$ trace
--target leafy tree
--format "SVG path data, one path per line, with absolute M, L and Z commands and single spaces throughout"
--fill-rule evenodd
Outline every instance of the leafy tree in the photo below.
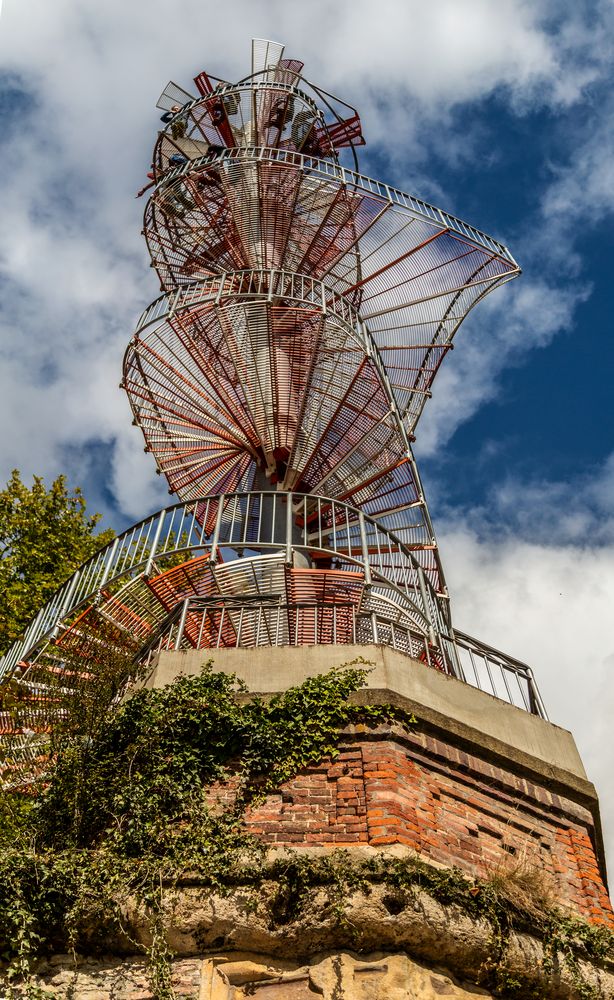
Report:
M 101 515 L 87 513 L 85 500 L 79 488 L 72 493 L 68 490 L 65 477 L 60 475 L 47 490 L 41 477 L 35 477 L 31 489 L 23 483 L 18 471 L 14 470 L 7 486 L 0 494 L 0 656 L 16 640 L 39 608 L 74 570 L 99 548 L 113 539 L 115 533 L 110 529 L 94 534 Z

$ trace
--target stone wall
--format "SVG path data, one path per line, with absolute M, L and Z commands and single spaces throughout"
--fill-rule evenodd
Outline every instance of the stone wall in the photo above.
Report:
M 397 726 L 359 727 L 345 734 L 339 756 L 304 770 L 245 816 L 248 830 L 271 845 L 325 847 L 405 845 L 429 862 L 458 867 L 471 876 L 484 878 L 516 861 L 540 871 L 547 883 L 554 903 L 590 921 L 614 926 L 614 914 L 596 858 L 592 812 L 569 796 L 550 791 L 547 780 L 531 779 L 428 733 L 418 724 L 413 731 Z M 226 804 L 233 796 L 232 784 L 215 788 L 214 797 Z
M 572 962 L 564 949 L 549 956 L 544 942 L 526 933 L 509 931 L 502 945 L 488 920 L 472 917 L 456 904 L 443 904 L 418 888 L 407 894 L 402 906 L 390 908 L 388 887 L 376 884 L 347 894 L 342 921 L 327 905 L 326 892 L 319 889 L 305 912 L 288 922 L 271 921 L 271 904 L 276 892 L 276 884 L 261 884 L 255 896 L 244 886 L 220 894 L 200 885 L 170 889 L 164 899 L 164 927 L 171 953 L 170 976 L 176 996 L 198 1000 L 235 1000 L 250 996 L 262 1000 L 437 1000 L 440 996 L 468 1000 L 479 997 L 521 1000 L 586 1000 L 590 998 L 614 999 L 614 971 L 612 959 L 592 960 L 579 949 Z M 38 966 L 28 987 L 17 988 L 14 997 L 50 995 L 58 1000 L 151 1000 L 162 993 L 153 988 L 150 965 L 136 952 L 152 946 L 152 927 L 145 914 L 137 909 L 125 914 L 124 955 L 117 939 L 109 937 L 106 942 L 115 956 L 93 958 L 56 955 Z M 399 848 L 379 849 L 385 853 Z
M 271 862 L 296 852 L 321 858 L 342 847 L 357 865 L 372 857 L 408 860 L 418 856 L 435 869 L 459 868 L 471 879 L 511 878 L 507 898 L 526 873 L 535 878 L 544 905 L 614 929 L 614 915 L 606 888 L 596 795 L 583 770 L 570 734 L 411 661 L 406 675 L 391 674 L 407 666 L 382 651 L 381 675 L 353 698 L 365 704 L 390 704 L 417 717 L 417 724 L 349 725 L 340 735 L 338 756 L 305 768 L 245 813 L 246 830 L 268 846 Z M 552 1000 L 584 1000 L 587 996 L 614 999 L 614 970 L 611 959 L 578 943 L 555 949 L 528 931 L 545 935 L 543 922 L 514 921 L 504 934 L 479 910 L 437 899 L 418 885 L 396 891 L 389 879 L 348 889 L 340 917 L 326 889 L 317 886 L 306 907 L 277 912 L 279 885 L 267 874 L 263 881 L 235 883 L 219 893 L 189 873 L 163 893 L 163 931 L 172 957 L 170 968 L 175 996 L 205 1000 L 313 1000 L 434 1000 L 443 996 L 465 1000 L 479 997 Z M 152 947 L 152 918 L 135 903 L 126 907 L 120 936 L 109 928 L 92 928 L 91 951 L 112 953 L 114 957 L 80 958 L 56 955 L 37 969 L 32 985 L 62 1000 L 148 1000 L 157 995 L 143 953 Z M 236 790 L 231 780 L 211 787 L 210 804 L 215 810 L 232 804 Z M 185 666 L 185 657 L 169 658 L 160 676 L 149 683 L 164 683 Z M 306 663 L 298 660 L 278 681 L 282 687 L 301 682 Z M 248 670 L 248 656 L 242 670 L 253 693 L 270 694 Z M 267 662 L 255 665 L 264 672 L 271 669 L 269 649 Z M 226 666 L 231 673 L 236 660 L 229 656 Z M 466 893 L 483 891 L 469 882 Z M 311 663 L 309 672 L 316 673 L 321 661 Z
M 268 958 L 260 955 L 241 954 L 215 958 L 195 958 L 173 962 L 172 985 L 177 997 L 205 1000 L 237 1000 L 247 997 L 263 1000 L 365 1000 L 438 1000 L 443 996 L 453 1000 L 473 1000 L 489 998 L 493 995 L 473 984 L 456 980 L 446 969 L 428 967 L 413 961 L 405 954 L 377 954 L 364 959 L 346 952 L 316 958 L 313 963 L 300 965 Z M 70 1000 L 154 1000 L 146 966 L 141 959 L 87 961 L 75 966 L 64 956 L 58 956 L 40 976 L 37 982 L 41 989 Z

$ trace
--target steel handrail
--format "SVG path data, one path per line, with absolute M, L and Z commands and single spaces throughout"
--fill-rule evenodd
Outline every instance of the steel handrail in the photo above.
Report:
M 360 340 L 364 340 L 363 325 L 358 323 L 358 313 L 354 306 L 345 298 L 321 280 L 308 275 L 281 269 L 262 269 L 243 269 L 211 276 L 184 286 L 160 296 L 145 309 L 138 320 L 135 331 L 137 335 L 145 328 L 155 322 L 184 309 L 210 301 L 218 303 L 225 298 L 281 298 L 303 303 L 312 307 L 317 306 L 323 314 L 332 312 L 355 331 Z
M 284 163 L 354 188 L 364 190 L 396 206 L 406 209 L 419 218 L 430 223 L 435 222 L 453 231 L 463 239 L 468 239 L 503 258 L 519 270 L 518 265 L 507 247 L 473 226 L 425 201 L 379 181 L 342 166 L 336 161 L 317 158 L 306 154 L 275 147 L 247 146 L 230 148 L 194 159 L 165 172 L 156 187 L 156 191 L 165 188 L 188 173 L 228 161 L 249 160 Z
M 437 594 L 412 551 L 395 534 L 361 511 L 341 501 L 319 496 L 271 491 L 252 491 L 217 495 L 179 503 L 157 512 L 128 529 L 84 563 L 50 598 L 30 623 L 22 639 L 13 645 L 0 661 L 0 678 L 7 674 L 43 640 L 53 636 L 60 624 L 79 608 L 93 602 L 104 589 L 123 576 L 149 572 L 156 560 L 195 550 L 215 552 L 218 548 L 279 549 L 284 546 L 305 551 L 320 551 L 343 557 L 364 568 L 366 578 L 374 575 L 379 582 L 396 590 L 414 604 L 414 608 L 437 634 L 445 629 Z M 316 525 L 303 524 L 301 541 L 281 535 L 263 537 L 264 528 L 259 521 L 257 536 L 249 535 L 250 516 L 261 517 L 263 498 L 271 498 L 272 506 L 284 502 L 292 504 L 295 513 L 317 519 Z M 213 513 L 216 519 L 215 526 L 208 533 L 203 526 Z M 330 525 L 321 525 L 322 515 L 328 513 Z M 367 528 L 370 534 L 373 552 L 368 553 Z M 408 574 L 414 574 L 411 598 Z
M 234 630 L 237 647 L 255 648 L 262 633 L 280 626 L 282 620 L 287 628 L 283 644 L 303 645 L 307 634 L 310 640 L 307 645 L 328 644 L 332 627 L 336 642 L 348 643 L 348 623 L 352 644 L 387 644 L 431 666 L 449 673 L 449 665 L 445 656 L 438 662 L 432 662 L 437 653 L 429 648 L 427 637 L 412 625 L 411 621 L 393 617 L 374 609 L 362 609 L 352 602 L 301 601 L 289 602 L 275 597 L 218 595 L 210 598 L 189 596 L 168 615 L 148 642 L 139 651 L 134 662 L 151 663 L 152 657 L 164 651 L 193 647 L 197 649 L 216 649 L 222 644 L 224 621 Z M 483 659 L 485 668 L 480 672 L 464 673 L 461 679 L 470 685 L 547 720 L 547 714 L 529 666 L 464 633 L 449 633 L 440 636 L 446 643 L 462 649 Z M 289 616 L 294 613 L 301 626 L 292 635 Z M 514 678 L 516 688 L 510 687 L 506 673 Z M 319 629 L 326 629 L 326 639 L 320 640 Z M 185 630 L 189 619 L 192 636 Z M 205 628 L 205 615 L 208 615 L 208 632 Z M 345 618 L 350 612 L 351 624 Z M 196 628 L 199 636 L 193 639 Z

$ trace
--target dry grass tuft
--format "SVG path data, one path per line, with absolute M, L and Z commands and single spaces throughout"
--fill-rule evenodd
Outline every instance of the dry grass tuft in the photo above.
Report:
M 556 892 L 551 878 L 543 869 L 538 858 L 526 853 L 518 856 L 506 856 L 486 869 L 484 883 L 501 901 L 535 920 L 542 920 L 556 905 Z

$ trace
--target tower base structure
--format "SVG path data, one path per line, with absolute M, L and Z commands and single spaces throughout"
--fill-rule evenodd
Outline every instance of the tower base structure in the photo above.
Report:
M 340 737 L 338 757 L 305 770 L 247 815 L 248 830 L 274 847 L 385 847 L 396 844 L 418 853 L 426 862 L 462 869 L 469 877 L 482 877 L 513 858 L 530 863 L 548 878 L 555 902 L 579 916 L 614 927 L 614 912 L 608 896 L 597 794 L 584 769 L 571 732 L 429 667 L 388 646 L 328 646 L 217 650 L 212 657 L 214 670 L 236 674 L 253 694 L 272 695 L 341 664 L 359 660 L 369 670 L 367 686 L 352 696 L 364 704 L 390 704 L 415 717 L 416 725 L 393 724 L 349 727 Z M 179 676 L 199 673 L 204 662 L 203 651 L 162 651 L 146 685 L 161 687 Z M 222 801 L 233 795 L 232 787 L 218 790 Z
M 271 873 L 255 883 L 249 876 L 221 892 L 187 875 L 165 898 L 165 936 L 174 957 L 171 966 L 175 995 L 210 1000 L 234 1000 L 251 995 L 261 1000 L 382 1000 L 496 997 L 584 998 L 614 996 L 614 968 L 606 955 L 557 948 L 552 940 L 532 930 L 530 917 L 543 906 L 605 934 L 614 927 L 614 915 L 607 890 L 597 799 L 570 732 L 439 672 L 389 646 L 296 647 L 214 650 L 213 669 L 239 677 L 249 689 L 236 697 L 271 696 L 350 660 L 370 668 L 366 686 L 351 697 L 363 705 L 393 705 L 389 722 L 351 724 L 339 733 L 337 753 L 306 768 L 245 812 L 246 831 L 265 844 Z M 37 983 L 63 997 L 126 1000 L 154 998 L 144 961 L 134 951 L 151 946 L 150 925 L 137 908 L 126 912 L 127 937 L 105 940 L 115 957 L 80 960 L 57 956 L 38 970 Z M 144 684 L 152 689 L 201 672 L 205 650 L 160 651 Z M 529 917 L 506 928 L 489 920 L 489 891 Z M 211 787 L 211 807 L 228 808 L 235 794 L 232 781 Z

